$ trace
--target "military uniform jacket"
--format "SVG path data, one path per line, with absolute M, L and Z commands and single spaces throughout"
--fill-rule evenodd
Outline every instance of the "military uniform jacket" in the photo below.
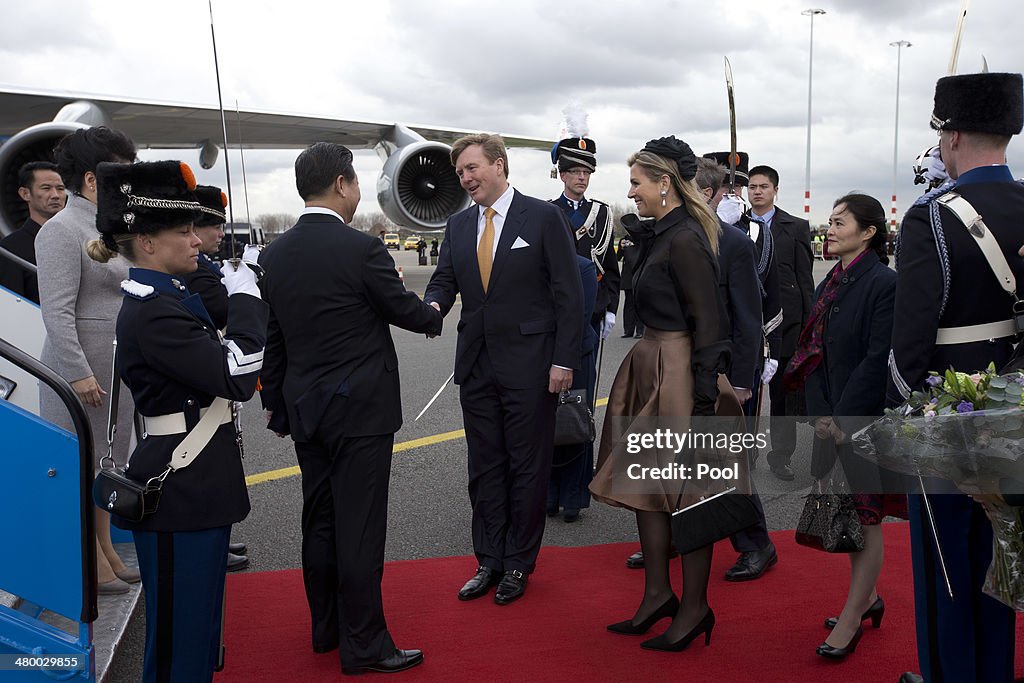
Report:
M 763 347 L 762 308 L 761 291 L 756 270 L 754 243 L 741 230 L 721 221 L 721 228 L 719 238 L 719 290 L 727 311 L 730 324 L 729 338 L 732 342 L 732 365 L 728 375 L 732 387 L 752 389 L 756 381 L 756 373 L 762 358 Z
M 619 296 L 621 281 L 618 263 L 613 244 L 613 227 L 609 217 L 609 207 L 601 201 L 583 199 L 576 210 L 564 194 L 551 201 L 563 211 L 574 234 L 577 254 L 593 261 L 598 270 L 598 291 L 593 320 L 603 320 L 605 312 L 616 313 L 619 305 Z M 596 218 L 586 227 L 590 215 L 596 203 L 597 207 Z
M 192 273 L 183 275 L 182 279 L 189 291 L 200 296 L 205 308 L 217 329 L 223 329 L 227 323 L 228 311 L 228 296 L 227 291 L 221 282 L 223 274 L 219 266 L 201 252 L 198 258 L 198 268 Z
M 133 268 L 122 286 L 125 296 L 117 321 L 118 371 L 142 416 L 155 416 L 184 412 L 189 430 L 198 422 L 200 408 L 208 407 L 216 396 L 244 402 L 253 396 L 262 362 L 268 315 L 267 305 L 256 297 L 238 293 L 231 304 L 223 343 L 197 295 L 190 294 L 176 277 L 149 270 Z M 167 474 L 157 511 L 138 523 L 115 518 L 118 527 L 149 531 L 193 531 L 229 525 L 245 518 L 250 509 L 234 424 L 221 424 L 214 436 L 189 467 Z M 141 483 L 164 472 L 174 449 L 184 438 L 183 434 L 152 436 L 142 434 L 128 464 L 127 475 Z
M 898 275 L 887 400 L 889 405 L 897 405 L 909 398 L 910 392 L 921 388 L 930 370 L 942 372 L 951 367 L 968 374 L 982 370 L 992 361 L 999 368 L 1010 358 L 1014 337 L 960 344 L 939 346 L 935 342 L 938 329 L 1004 321 L 1011 318 L 1012 299 L 1000 286 L 975 240 L 951 210 L 939 205 L 936 199 L 952 189 L 968 201 L 981 216 L 998 243 L 1017 281 L 1017 295 L 1021 296 L 1024 285 L 1024 262 L 1017 253 L 1024 241 L 1024 185 L 1014 181 L 1007 166 L 988 166 L 966 171 L 958 180 L 920 198 L 907 212 L 902 222 L 897 243 L 896 262 Z
M 781 358 L 782 326 L 784 316 L 780 296 L 779 273 L 773 236 L 771 230 L 760 230 L 757 239 L 753 241 L 754 247 L 754 259 L 761 292 L 762 325 L 763 335 L 769 346 L 769 357 L 776 359 Z M 749 238 L 749 218 L 745 215 L 735 227 L 741 230 Z M 759 354 L 757 369 L 759 375 L 763 364 L 763 355 Z

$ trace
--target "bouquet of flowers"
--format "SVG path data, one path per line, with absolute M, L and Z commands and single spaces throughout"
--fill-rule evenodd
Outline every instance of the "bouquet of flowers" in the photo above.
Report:
M 931 372 L 923 391 L 913 392 L 908 401 L 852 436 L 854 452 L 886 469 L 915 476 L 940 478 L 949 481 L 981 503 L 989 516 L 995 534 L 995 553 L 986 581 L 986 592 L 1018 611 L 1024 611 L 1024 527 L 1019 509 L 1006 505 L 1000 493 L 1000 481 L 1006 479 L 1024 482 L 1024 372 L 998 373 L 992 364 L 983 372 L 970 375 L 950 369 L 943 374 Z

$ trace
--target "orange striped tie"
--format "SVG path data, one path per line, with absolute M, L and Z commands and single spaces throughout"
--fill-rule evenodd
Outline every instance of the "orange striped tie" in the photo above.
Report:
M 487 291 L 492 269 L 493 261 L 494 228 L 493 217 L 497 212 L 492 208 L 488 207 L 485 211 L 485 224 L 484 231 L 479 242 L 477 255 L 482 284 L 485 294 Z

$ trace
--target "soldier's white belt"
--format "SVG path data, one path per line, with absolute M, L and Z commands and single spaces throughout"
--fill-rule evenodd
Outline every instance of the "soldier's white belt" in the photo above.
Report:
M 1006 320 L 997 322 L 968 326 L 945 328 L 937 329 L 936 345 L 949 345 L 976 342 L 1015 336 L 1016 328 L 1013 320 Z
M 162 436 L 180 434 L 188 432 L 185 414 L 182 412 L 150 417 L 142 416 L 143 428 L 143 438 L 150 436 Z M 217 426 L 230 423 L 234 420 L 232 414 L 229 410 L 224 412 Z M 210 408 L 201 408 L 200 413 L 200 420 L 207 413 Z

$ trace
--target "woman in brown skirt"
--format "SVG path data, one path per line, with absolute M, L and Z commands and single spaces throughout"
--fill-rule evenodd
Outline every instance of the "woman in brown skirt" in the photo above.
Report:
M 690 416 L 712 416 L 718 414 L 741 415 L 740 407 L 727 381 L 718 381 L 729 365 L 728 320 L 719 296 L 717 258 L 719 224 L 693 182 L 698 163 L 689 145 L 673 137 L 654 140 L 629 158 L 630 186 L 628 197 L 634 200 L 639 215 L 654 221 L 632 221 L 628 231 L 641 250 L 633 281 L 636 314 L 645 327 L 644 336 L 626 356 L 613 380 L 599 449 L 598 470 L 590 488 L 596 500 L 634 510 L 645 562 L 645 592 L 633 618 L 608 626 L 612 632 L 635 635 L 647 632 L 659 619 L 671 617 L 673 622 L 664 634 L 641 644 L 648 649 L 680 651 L 702 633 L 708 643 L 716 619 L 706 599 L 713 548 L 711 544 L 682 557 L 684 594 L 681 603 L 672 591 L 669 575 L 671 541 L 670 514 L 678 504 L 679 480 L 645 481 L 641 487 L 627 475 L 627 465 L 657 456 L 649 452 L 627 457 L 614 432 L 647 430 L 643 426 L 688 424 Z

